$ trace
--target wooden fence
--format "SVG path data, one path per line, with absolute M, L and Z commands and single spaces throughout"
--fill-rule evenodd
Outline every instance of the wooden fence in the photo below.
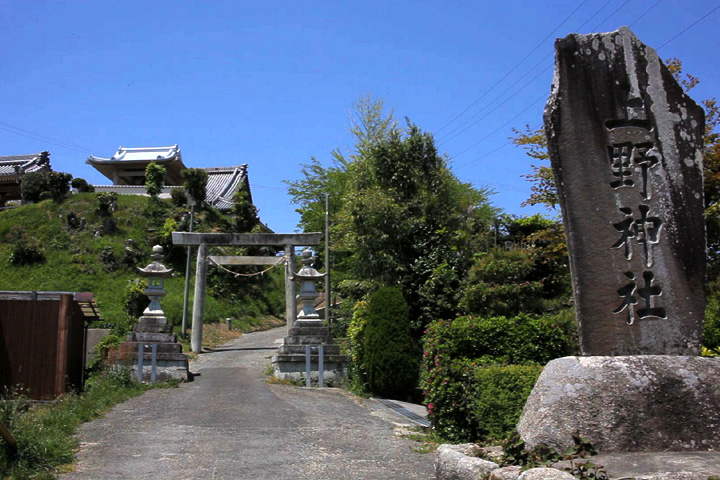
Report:
M 36 295 L 31 299 L 9 299 L 0 297 L 0 386 L 11 387 L 22 386 L 29 397 L 38 400 L 53 398 L 72 389 L 82 387 L 85 332 L 85 316 L 72 294 L 60 294 L 51 299 L 41 299 Z

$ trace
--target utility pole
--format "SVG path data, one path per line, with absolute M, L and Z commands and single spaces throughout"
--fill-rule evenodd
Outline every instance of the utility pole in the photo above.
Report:
M 327 325 L 330 326 L 332 317 L 331 296 L 330 269 L 330 258 L 329 235 L 329 202 L 330 194 L 326 194 L 325 197 L 325 317 Z
M 191 266 L 192 246 L 187 246 L 187 257 L 185 274 L 184 297 L 183 311 L 181 332 L 181 336 L 186 339 L 187 335 L 187 328 L 189 295 L 190 273 Z M 189 232 L 193 231 L 194 210 L 196 202 L 189 194 L 188 197 L 188 202 L 191 208 L 190 215 Z

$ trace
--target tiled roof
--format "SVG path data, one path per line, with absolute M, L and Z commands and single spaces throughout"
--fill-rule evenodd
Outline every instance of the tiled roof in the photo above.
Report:
M 227 211 L 231 209 L 233 205 L 233 198 L 236 191 L 242 187 L 247 178 L 247 165 L 240 165 L 240 166 L 204 168 L 208 175 L 206 202 L 216 208 L 222 211 Z
M 5 156 L 0 156 L 0 175 L 5 176 L 14 176 L 32 172 L 38 171 L 49 165 L 49 161 L 48 158 L 40 153 L 36 154 L 21 155 Z

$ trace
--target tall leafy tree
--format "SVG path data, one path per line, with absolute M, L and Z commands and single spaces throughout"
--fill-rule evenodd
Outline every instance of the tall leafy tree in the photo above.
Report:
M 346 298 L 358 299 L 384 284 L 399 286 L 410 307 L 410 317 L 417 331 L 430 320 L 453 315 L 457 308 L 461 280 L 469 267 L 476 233 L 485 232 L 495 212 L 487 200 L 487 192 L 462 183 L 452 174 L 444 158 L 438 154 L 432 136 L 409 122 L 405 129 L 400 129 L 391 114 L 385 114 L 383 103 L 366 97 L 357 103 L 351 131 L 357 142 L 348 156 L 337 150 L 333 152 L 333 166 L 325 168 L 315 159 L 303 168 L 303 180 L 289 183 L 291 193 L 301 215 L 300 227 L 320 231 L 324 214 L 325 193 L 331 193 L 331 212 L 334 219 L 331 235 L 338 262 L 334 278 Z

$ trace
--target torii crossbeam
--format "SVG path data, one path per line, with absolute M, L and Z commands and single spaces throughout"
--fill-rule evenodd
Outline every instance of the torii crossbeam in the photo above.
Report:
M 183 246 L 199 246 L 198 250 L 194 299 L 193 306 L 193 316 L 191 346 L 193 352 L 200 353 L 202 346 L 202 331 L 204 319 L 204 311 L 208 250 L 208 246 L 275 246 L 284 247 L 287 259 L 286 266 L 286 279 L 295 270 L 294 251 L 294 246 L 312 246 L 320 244 L 322 239 L 322 233 L 276 234 L 261 233 L 257 234 L 217 233 L 202 233 L 172 232 L 172 241 L 174 245 Z M 286 314 L 288 325 L 291 328 L 295 315 L 295 283 L 289 281 L 286 285 Z

